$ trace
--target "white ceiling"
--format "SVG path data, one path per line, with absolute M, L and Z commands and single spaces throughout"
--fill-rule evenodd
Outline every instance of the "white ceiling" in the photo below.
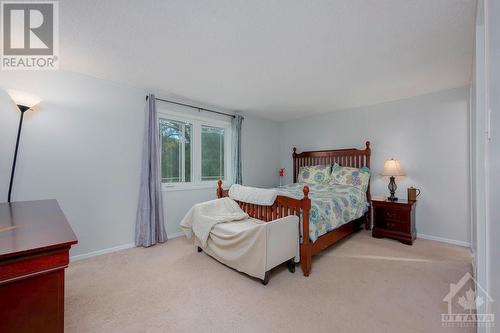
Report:
M 257 0 L 151 0 L 145 1 L 63 0 L 60 4 L 61 68 L 157 91 L 162 91 L 203 103 L 231 110 L 244 111 L 272 119 L 283 120 L 414 96 L 464 85 L 469 82 L 472 61 L 475 0 Z

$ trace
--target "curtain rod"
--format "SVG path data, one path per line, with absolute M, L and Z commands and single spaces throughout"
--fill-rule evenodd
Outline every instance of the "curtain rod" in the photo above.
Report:
M 191 108 L 198 109 L 198 111 L 205 111 L 214 113 L 235 118 L 235 115 L 230 114 L 217 111 L 204 108 L 187 104 L 182 103 L 160 98 L 155 97 L 156 100 L 159 101 L 170 103 Z M 146 101 L 148 98 L 148 96 L 146 96 Z

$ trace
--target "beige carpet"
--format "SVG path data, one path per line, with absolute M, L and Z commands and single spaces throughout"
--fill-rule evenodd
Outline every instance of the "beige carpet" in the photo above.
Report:
M 471 258 L 467 249 L 431 241 L 417 239 L 413 246 L 407 246 L 391 240 L 371 238 L 364 230 L 315 257 L 310 277 L 304 277 L 298 267 L 295 274 L 289 273 L 285 267 L 275 269 L 267 286 L 217 262 L 203 253 L 197 253 L 191 244 L 182 237 L 148 249 L 136 248 L 72 263 L 67 270 L 65 324 L 66 332 L 348 332 L 462 332 L 468 329 L 441 328 L 441 314 L 448 310 L 442 299 L 448 293 L 449 283 L 456 282 L 471 268 Z

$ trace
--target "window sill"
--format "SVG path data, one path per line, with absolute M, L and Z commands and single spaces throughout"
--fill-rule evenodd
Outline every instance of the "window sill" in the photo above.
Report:
M 215 183 L 211 183 L 185 184 L 178 184 L 170 185 L 162 184 L 161 187 L 161 191 L 164 192 L 188 191 L 196 190 L 213 189 L 214 194 L 217 188 L 217 183 L 213 182 Z M 223 188 L 227 189 L 231 186 L 229 185 L 224 184 Z

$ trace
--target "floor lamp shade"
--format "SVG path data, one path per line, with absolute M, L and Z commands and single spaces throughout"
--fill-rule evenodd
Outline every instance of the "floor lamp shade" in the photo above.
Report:
M 33 95 L 19 91 L 15 90 L 6 90 L 14 102 L 17 106 L 20 112 L 20 118 L 18 130 L 14 155 L 10 179 L 8 194 L 8 202 L 11 203 L 11 196 L 17 158 L 19 146 L 21 131 L 23 122 L 24 114 L 28 110 L 39 103 L 41 99 Z
M 395 196 L 395 192 L 397 187 L 395 180 L 395 177 L 400 176 L 404 176 L 405 174 L 398 159 L 389 159 L 385 161 L 383 169 L 381 175 L 390 177 L 390 181 L 388 187 L 390 194 L 388 200 L 392 201 L 396 201 L 399 199 Z

